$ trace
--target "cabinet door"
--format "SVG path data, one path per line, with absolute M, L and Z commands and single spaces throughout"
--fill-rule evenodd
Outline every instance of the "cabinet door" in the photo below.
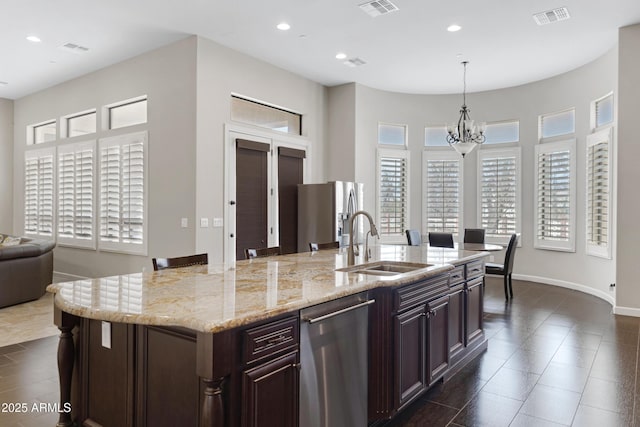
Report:
M 466 285 L 467 289 L 466 293 L 467 299 L 466 322 L 466 344 L 468 345 L 473 341 L 483 336 L 483 278 L 481 277 L 470 281 Z
M 428 303 L 427 308 L 427 351 L 428 373 L 428 384 L 430 385 L 441 378 L 448 368 L 449 364 L 448 323 L 449 325 L 449 297 L 445 296 Z
M 449 326 L 448 330 L 449 348 L 449 357 L 452 364 L 461 356 L 465 345 L 465 303 L 465 291 L 464 284 L 462 284 L 452 288 L 449 296 Z
M 397 408 L 408 402 L 425 388 L 426 344 L 426 332 L 425 327 L 426 313 L 424 304 L 394 317 L 396 343 L 395 347 L 396 355 L 395 360 L 397 403 Z
M 242 427 L 293 427 L 298 425 L 298 381 L 299 377 L 298 362 L 298 353 L 294 352 L 244 371 L 243 376 L 242 411 Z

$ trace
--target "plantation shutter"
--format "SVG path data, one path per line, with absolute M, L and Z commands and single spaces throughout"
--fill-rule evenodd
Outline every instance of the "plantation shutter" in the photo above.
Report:
M 586 169 L 587 177 L 587 253 L 608 258 L 611 256 L 610 245 L 611 241 L 609 232 L 610 222 L 610 191 L 611 169 L 609 154 L 609 149 L 612 130 L 610 129 L 587 136 L 587 165 Z
M 573 208 L 575 195 L 573 177 L 574 171 L 571 147 L 564 142 L 552 144 L 545 144 L 536 146 L 537 169 L 536 176 L 537 192 L 536 190 L 537 203 L 536 240 L 539 247 L 547 249 L 573 250 L 573 214 Z
M 460 225 L 462 193 L 461 178 L 461 162 L 458 158 L 454 160 L 426 159 L 426 182 L 425 209 L 427 232 L 445 232 L 454 234 L 458 234 Z
M 94 228 L 94 208 L 93 204 L 95 175 L 94 168 L 94 162 L 95 142 L 88 142 L 61 146 L 58 153 L 58 239 L 62 243 L 87 247 L 95 247 Z
M 100 241 L 103 248 L 126 251 L 136 253 L 146 253 L 145 229 L 146 205 L 146 161 L 145 157 L 146 145 L 146 132 L 101 140 L 100 151 Z
M 379 165 L 379 188 L 380 224 L 379 231 L 381 235 L 404 235 L 404 231 L 407 227 L 407 195 L 407 159 L 400 157 L 380 156 Z
M 54 202 L 54 161 L 55 149 L 34 150 L 30 150 L 25 153 L 25 222 L 24 226 L 25 234 L 38 236 L 49 237 L 53 236 Z
M 481 162 L 481 184 L 480 195 L 481 199 L 480 212 L 480 218 L 481 228 L 485 228 L 485 236 L 509 236 L 516 232 L 517 198 L 517 160 L 515 156 L 495 157 L 486 156 Z

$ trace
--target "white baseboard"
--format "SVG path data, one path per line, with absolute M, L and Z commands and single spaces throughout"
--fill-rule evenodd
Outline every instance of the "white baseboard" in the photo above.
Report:
M 614 314 L 623 315 L 627 316 L 640 317 L 640 309 L 628 307 L 614 306 L 613 310 Z
M 56 271 L 53 272 L 53 273 L 58 282 L 71 281 L 79 280 L 88 279 L 87 277 L 69 274 Z
M 599 298 L 611 304 L 614 308 L 614 314 L 616 308 L 614 295 L 583 285 L 571 282 L 543 277 L 529 275 L 513 274 L 513 279 L 518 280 L 529 281 L 566 288 L 579 291 Z M 637 310 L 638 314 L 636 316 L 640 317 L 640 310 Z M 632 311 L 636 309 L 628 309 Z

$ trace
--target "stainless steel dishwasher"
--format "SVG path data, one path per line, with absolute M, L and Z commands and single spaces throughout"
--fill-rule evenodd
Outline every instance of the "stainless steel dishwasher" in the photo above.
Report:
M 375 300 L 369 300 L 366 292 L 314 306 L 301 311 L 300 338 L 301 369 L 300 376 L 300 427 L 363 427 L 367 425 L 368 307 Z

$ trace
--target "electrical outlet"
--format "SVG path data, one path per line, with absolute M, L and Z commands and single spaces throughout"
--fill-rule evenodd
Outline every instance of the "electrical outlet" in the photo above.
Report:
M 223 227 L 223 218 L 218 218 L 214 217 L 213 220 L 213 227 Z
M 181 227 L 183 228 L 187 228 L 188 226 L 188 218 L 181 218 Z
M 201 218 L 200 221 L 200 226 L 201 228 L 205 228 L 209 227 L 209 219 L 207 218 Z

